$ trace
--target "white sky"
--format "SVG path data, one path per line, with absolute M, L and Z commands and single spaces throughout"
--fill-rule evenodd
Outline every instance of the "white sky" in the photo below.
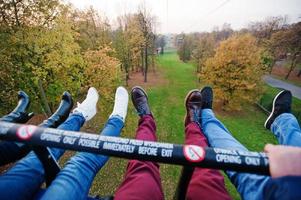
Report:
M 135 12 L 139 6 L 144 2 L 153 15 L 157 16 L 157 20 L 159 23 L 157 30 L 160 33 L 174 33 L 198 31 L 211 31 L 214 26 L 220 26 L 224 23 L 230 23 L 233 29 L 239 29 L 246 26 L 250 22 L 263 20 L 269 16 L 288 15 L 289 19 L 289 22 L 301 21 L 301 0 L 65 0 L 72 3 L 76 7 L 82 9 L 89 7 L 91 5 L 97 10 L 105 14 L 113 25 L 114 21 L 118 15 L 128 13 Z

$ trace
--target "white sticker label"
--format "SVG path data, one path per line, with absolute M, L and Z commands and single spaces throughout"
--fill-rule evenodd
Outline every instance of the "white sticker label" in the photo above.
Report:
M 202 161 L 205 157 L 205 152 L 203 148 L 195 145 L 185 145 L 184 148 L 184 155 L 187 160 L 191 162 L 198 162 Z

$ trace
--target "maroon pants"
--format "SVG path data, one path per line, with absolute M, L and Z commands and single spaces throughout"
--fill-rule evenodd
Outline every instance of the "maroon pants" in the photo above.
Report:
M 203 168 L 195 168 L 187 190 L 186 199 L 191 199 L 214 200 L 226 200 L 231 199 L 225 187 L 224 180 L 223 176 L 221 174 L 218 170 Z M 204 135 L 196 123 L 191 123 L 186 126 L 185 131 L 185 144 L 190 144 L 204 147 L 208 147 L 208 143 Z
M 159 164 L 152 162 L 134 160 L 130 160 L 128 164 L 124 180 L 115 193 L 115 200 L 159 200 L 164 199 L 159 170 Z M 216 170 L 196 168 L 189 184 L 186 198 L 189 199 L 230 199 L 230 197 L 225 189 L 223 176 Z M 153 117 L 148 115 L 143 117 L 139 120 L 139 125 L 136 134 L 136 139 L 153 141 L 157 141 L 156 134 L 156 126 Z M 190 123 L 185 130 L 186 134 L 185 141 L 186 144 L 192 144 L 205 147 L 208 146 L 206 139 L 201 132 L 199 127 L 194 123 Z

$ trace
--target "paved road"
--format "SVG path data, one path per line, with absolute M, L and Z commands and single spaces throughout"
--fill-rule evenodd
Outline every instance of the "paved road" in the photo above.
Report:
M 273 87 L 281 88 L 283 89 L 290 90 L 292 92 L 293 96 L 301 100 L 301 87 L 299 87 L 289 83 L 283 81 L 272 77 L 267 75 L 266 74 L 263 78 L 267 84 Z

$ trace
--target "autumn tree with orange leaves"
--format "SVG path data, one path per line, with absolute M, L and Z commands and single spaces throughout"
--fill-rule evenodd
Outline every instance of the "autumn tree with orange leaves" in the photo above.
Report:
M 214 89 L 215 99 L 222 102 L 224 110 L 241 110 L 242 106 L 247 103 L 254 102 L 259 98 L 262 91 L 262 77 L 264 70 L 260 62 L 260 56 L 261 50 L 256 44 L 256 39 L 248 33 L 243 35 L 239 35 L 233 36 L 226 40 L 220 43 L 216 50 L 216 54 L 211 58 L 207 59 L 205 66 L 202 71 L 201 77 L 205 83 L 211 85 Z

